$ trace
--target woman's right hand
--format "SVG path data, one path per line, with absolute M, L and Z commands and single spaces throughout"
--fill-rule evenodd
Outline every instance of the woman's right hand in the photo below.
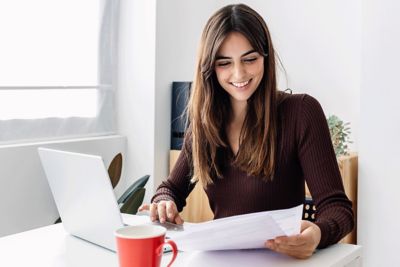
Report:
M 161 201 L 157 203 L 148 204 L 144 204 L 140 207 L 139 207 L 138 211 L 144 211 L 146 210 L 150 212 L 150 217 L 151 221 L 155 221 L 158 220 L 162 223 L 165 223 L 166 221 L 177 224 L 183 224 L 183 220 L 180 216 L 175 203 L 172 201 Z

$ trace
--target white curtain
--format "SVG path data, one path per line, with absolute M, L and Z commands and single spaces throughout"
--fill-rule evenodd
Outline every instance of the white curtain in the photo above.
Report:
M 115 130 L 114 94 L 116 73 L 118 16 L 119 2 L 115 0 L 12 0 L 0 2 L 0 35 L 3 39 L 0 43 L 0 144 L 6 144 L 30 141 L 92 136 L 112 134 Z

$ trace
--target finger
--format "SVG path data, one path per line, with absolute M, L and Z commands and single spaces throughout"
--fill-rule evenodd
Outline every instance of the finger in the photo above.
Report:
M 153 221 L 157 220 L 158 216 L 157 208 L 158 204 L 156 203 L 152 203 L 150 206 L 150 217 L 151 221 Z
M 312 250 L 301 246 L 282 246 L 277 244 L 272 240 L 268 240 L 265 244 L 266 247 L 276 252 L 283 254 L 300 259 L 304 259 L 309 258 L 312 254 Z
M 179 212 L 177 209 L 176 204 L 172 201 L 168 201 L 170 202 L 167 202 L 166 206 L 168 221 L 178 224 L 183 224 L 184 222 L 184 220 L 180 217 Z
M 297 256 L 305 255 L 303 256 L 311 255 L 313 251 L 313 248 L 309 245 L 305 245 L 297 246 L 282 244 L 276 244 L 276 250 L 282 253 L 289 255 L 299 257 Z
M 180 217 L 179 213 L 178 213 L 175 218 L 174 220 L 176 224 L 180 224 L 180 225 L 184 223 L 184 220 Z
M 296 246 L 285 244 L 279 244 L 276 242 L 277 241 L 272 239 L 265 242 L 265 246 L 270 249 L 278 252 L 282 252 L 293 251 L 291 252 L 297 251 L 302 249 L 302 246 Z M 285 254 L 287 254 L 286 252 Z
M 172 201 L 168 201 L 166 204 L 166 209 L 168 221 L 173 222 L 175 218 L 177 213 L 178 213 L 175 203 Z
M 299 246 L 289 244 L 285 243 L 279 243 L 275 241 L 277 240 L 272 240 L 271 242 L 270 240 L 270 245 L 271 245 L 275 248 L 286 249 L 284 250 L 289 250 L 293 249 L 294 250 L 298 249 Z
M 150 209 L 150 205 L 148 204 L 143 204 L 139 207 L 138 211 L 150 210 L 148 209 Z
M 159 220 L 161 223 L 165 223 L 167 218 L 166 215 L 166 201 L 160 201 L 162 202 L 158 203 L 158 207 L 157 208 Z
M 287 236 L 282 236 L 276 237 L 274 241 L 278 244 L 296 246 L 301 246 L 305 244 L 306 244 L 306 240 L 300 233 L 299 235 Z

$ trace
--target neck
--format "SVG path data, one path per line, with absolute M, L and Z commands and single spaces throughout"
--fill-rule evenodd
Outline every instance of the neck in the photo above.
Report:
M 231 121 L 230 122 L 231 124 L 242 125 L 246 116 L 247 108 L 247 101 L 231 101 L 232 113 Z

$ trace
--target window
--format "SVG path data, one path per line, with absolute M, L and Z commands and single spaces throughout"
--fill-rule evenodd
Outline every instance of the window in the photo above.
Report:
M 6 143 L 37 139 L 49 139 L 80 136 L 109 134 L 115 132 L 113 119 L 114 69 L 116 57 L 116 20 L 118 16 L 114 0 L 9 0 L 0 2 L 0 35 L 2 39 L 0 47 L 0 143 Z

